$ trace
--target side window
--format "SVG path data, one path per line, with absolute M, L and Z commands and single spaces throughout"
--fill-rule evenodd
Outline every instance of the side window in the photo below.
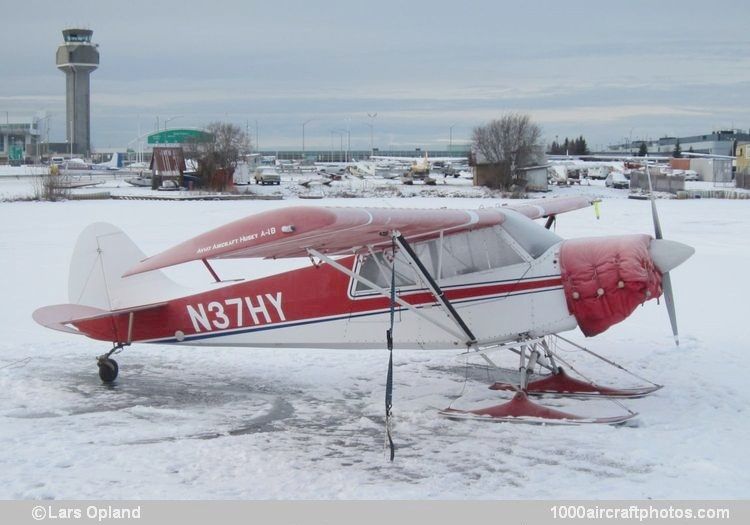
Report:
M 373 255 L 369 254 L 364 257 L 359 266 L 359 274 L 364 278 L 383 288 L 390 289 L 390 283 L 392 264 L 390 253 L 386 256 L 382 251 Z M 416 275 L 414 271 L 401 254 L 397 254 L 395 263 L 395 283 L 397 287 L 410 286 L 416 284 Z M 371 290 L 371 288 L 361 282 L 357 281 L 356 284 L 355 293 Z
M 448 235 L 441 238 L 411 244 L 416 255 L 432 276 L 438 280 L 505 267 L 527 261 L 512 242 L 508 240 L 508 234 L 499 226 L 467 232 Z M 379 252 L 374 255 L 370 254 L 364 256 L 360 261 L 358 268 L 358 274 L 382 288 L 389 289 L 392 264 L 392 258 L 389 252 Z M 401 287 L 414 286 L 422 282 L 418 278 L 415 269 L 411 267 L 402 253 L 397 252 L 395 263 L 396 286 Z M 370 287 L 356 280 L 354 294 L 371 291 Z
M 446 236 L 443 242 L 443 260 L 440 278 L 446 278 L 508 266 L 524 262 L 523 258 L 503 237 L 501 227 L 493 227 L 464 233 Z

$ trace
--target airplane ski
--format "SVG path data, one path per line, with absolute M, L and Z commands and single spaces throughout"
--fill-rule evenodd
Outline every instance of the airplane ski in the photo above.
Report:
M 525 388 L 528 395 L 562 395 L 576 397 L 602 397 L 637 398 L 646 396 L 660 389 L 663 385 L 653 385 L 629 388 L 617 388 L 604 386 L 572 377 L 561 367 L 555 372 L 529 382 Z M 517 390 L 515 386 L 509 383 L 501 382 L 496 382 L 488 388 L 495 390 L 510 391 Z
M 637 413 L 630 411 L 626 414 L 616 416 L 595 418 L 577 415 L 543 406 L 530 400 L 524 392 L 517 392 L 511 400 L 505 403 L 489 407 L 469 410 L 464 410 L 449 408 L 440 411 L 439 414 L 452 419 L 470 419 L 484 421 L 526 423 L 567 425 L 588 424 L 608 424 L 612 425 L 621 424 L 635 417 Z

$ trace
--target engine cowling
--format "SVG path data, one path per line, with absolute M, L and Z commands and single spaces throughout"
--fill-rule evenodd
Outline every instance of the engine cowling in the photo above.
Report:
M 651 237 L 647 235 L 629 235 L 625 236 L 575 239 L 563 241 L 560 251 L 561 275 L 568 308 L 577 321 L 582 332 L 587 336 L 594 336 L 627 318 L 638 306 L 650 299 L 658 298 L 662 293 L 662 274 L 655 265 L 649 252 Z

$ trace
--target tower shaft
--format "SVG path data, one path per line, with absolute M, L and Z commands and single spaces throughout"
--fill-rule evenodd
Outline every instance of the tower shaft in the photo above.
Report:
M 94 31 L 81 29 L 63 29 L 64 43 L 58 47 L 56 59 L 58 69 L 64 72 L 66 76 L 66 136 L 72 153 L 88 156 L 91 150 L 90 131 L 90 74 L 98 67 L 99 59 L 98 46 L 91 43 L 91 37 Z

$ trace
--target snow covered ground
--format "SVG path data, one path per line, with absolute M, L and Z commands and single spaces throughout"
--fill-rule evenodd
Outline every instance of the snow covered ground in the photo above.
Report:
M 624 322 L 590 341 L 575 331 L 568 336 L 666 387 L 649 397 L 625 402 L 640 414 L 633 425 L 547 427 L 441 419 L 436 411 L 447 406 L 493 404 L 502 396 L 485 388 L 493 379 L 485 369 L 466 366 L 453 352 L 396 352 L 395 357 L 395 420 L 396 462 L 388 463 L 383 450 L 383 401 L 387 351 L 249 350 L 134 345 L 118 356 L 122 374 L 113 387 L 100 384 L 94 359 L 107 345 L 41 328 L 30 319 L 38 306 L 66 302 L 68 261 L 79 232 L 92 221 L 109 221 L 123 228 L 146 253 L 153 253 L 207 229 L 264 209 L 295 204 L 413 207 L 491 207 L 501 202 L 492 198 L 384 197 L 369 191 L 369 197 L 352 199 L 204 202 L 121 201 L 0 202 L 0 272 L 2 279 L 0 366 L 0 498 L 153 498 L 346 499 L 458 498 L 750 498 L 750 461 L 746 443 L 750 430 L 747 351 L 750 328 L 747 316 L 750 207 L 748 201 L 694 200 L 659 200 L 664 236 L 694 245 L 697 254 L 672 273 L 683 346 L 673 346 L 665 307 L 652 300 Z M 564 237 L 653 232 L 648 202 L 623 199 L 624 192 L 595 186 L 557 189 L 558 194 L 585 192 L 605 197 L 600 221 L 590 209 L 560 216 L 556 232 Z M 604 383 L 630 379 L 578 352 L 564 356 Z M 225 268 L 250 276 L 272 273 L 295 262 L 239 261 Z M 208 283 L 207 273 L 196 264 L 169 270 L 178 281 Z M 622 408 L 604 401 L 578 401 L 574 410 L 620 412 Z M 0 195 L 17 195 L 23 179 L 0 183 Z

